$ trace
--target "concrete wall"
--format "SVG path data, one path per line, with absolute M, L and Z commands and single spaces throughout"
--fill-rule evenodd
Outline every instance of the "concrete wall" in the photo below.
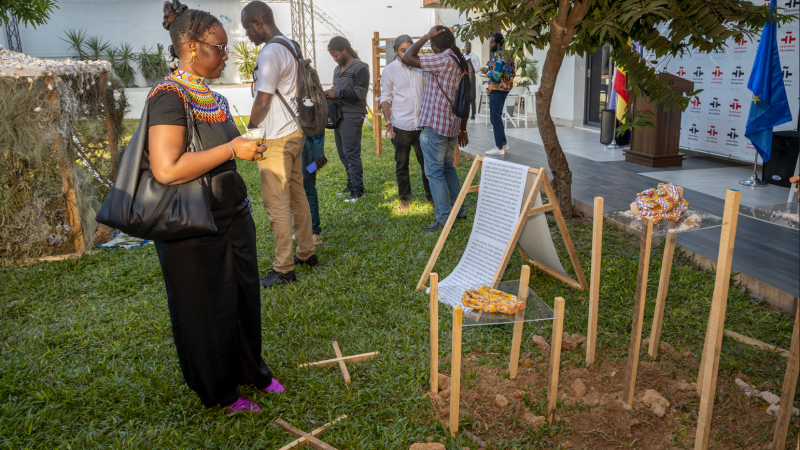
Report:
M 567 55 L 564 59 L 558 75 L 551 106 L 551 115 L 556 125 L 565 126 L 583 126 L 585 112 L 586 70 L 585 59 L 580 55 L 571 56 Z M 539 61 L 540 78 L 546 55 L 547 49 L 541 50 L 535 49 L 531 56 Z

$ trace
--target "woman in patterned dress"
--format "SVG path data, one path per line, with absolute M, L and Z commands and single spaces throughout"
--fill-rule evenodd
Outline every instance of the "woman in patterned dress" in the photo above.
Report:
M 250 161 L 265 149 L 252 140 L 241 138 L 229 111 L 226 98 L 208 89 L 205 80 L 220 77 L 227 58 L 227 36 L 218 19 L 204 11 L 189 9 L 176 0 L 164 4 L 164 28 L 169 30 L 173 45 L 169 47 L 173 61 L 178 60 L 177 70 L 154 88 L 149 98 L 148 145 L 150 167 L 156 179 L 163 184 L 185 183 L 205 174 L 210 174 L 211 210 L 218 232 L 197 237 L 155 243 L 166 286 L 172 330 L 182 373 L 188 386 L 196 392 L 205 407 L 223 406 L 226 412 L 240 411 L 259 412 L 258 404 L 237 394 L 238 385 L 252 385 L 263 392 L 283 392 L 283 388 L 262 359 L 260 291 L 256 251 L 256 235 L 245 184 L 238 172 L 235 157 Z M 187 107 L 190 107 L 203 150 L 195 152 L 186 151 Z

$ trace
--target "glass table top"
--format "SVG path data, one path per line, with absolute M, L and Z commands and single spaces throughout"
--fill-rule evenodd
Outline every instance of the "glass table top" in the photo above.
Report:
M 537 295 L 529 287 L 525 309 L 514 314 L 496 313 L 490 313 L 467 307 L 462 304 L 462 298 L 465 291 L 478 288 L 489 284 L 477 284 L 473 285 L 447 286 L 438 285 L 439 302 L 450 306 L 459 305 L 463 306 L 462 327 L 473 326 L 503 324 L 508 324 L 522 322 L 530 322 L 551 320 L 556 319 L 553 310 Z M 499 283 L 496 289 L 502 292 L 517 296 L 519 292 L 519 280 L 515 281 L 503 281 Z
M 722 218 L 705 212 L 689 208 L 684 214 L 679 222 L 673 222 L 665 219 L 653 224 L 653 236 L 663 236 L 667 234 L 689 232 L 716 227 L 722 226 Z M 630 210 L 617 210 L 604 213 L 604 218 L 616 223 L 633 229 L 641 232 L 644 224 L 637 214 L 632 213 Z
M 800 220 L 799 213 L 800 205 L 796 202 L 782 203 L 752 207 L 740 208 L 740 213 L 744 215 L 753 217 L 757 219 L 781 226 L 794 229 L 800 229 Z

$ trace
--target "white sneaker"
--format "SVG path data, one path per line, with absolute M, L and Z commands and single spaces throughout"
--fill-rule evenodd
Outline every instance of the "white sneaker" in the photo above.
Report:
M 493 148 L 487 151 L 486 150 L 486 155 L 504 155 L 505 153 L 505 149 L 500 149 L 496 147 L 493 147 Z
M 504 151 L 507 151 L 511 148 L 507 145 L 509 144 L 505 144 L 503 148 Z

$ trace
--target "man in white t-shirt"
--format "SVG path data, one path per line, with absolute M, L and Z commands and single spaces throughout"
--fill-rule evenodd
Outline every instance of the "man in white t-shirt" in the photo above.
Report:
M 303 185 L 302 166 L 302 154 L 306 137 L 298 127 L 292 114 L 297 114 L 296 103 L 297 63 L 294 54 L 281 43 L 270 43 L 260 50 L 254 75 L 254 102 L 251 113 L 249 128 L 265 128 L 266 151 L 258 162 L 263 200 L 275 241 L 275 259 L 272 270 L 260 279 L 263 288 L 297 281 L 294 271 L 294 265 L 300 263 L 315 267 L 319 265 L 312 238 L 312 222 L 309 205 Z M 261 1 L 252 1 L 243 9 L 241 19 L 249 39 L 257 46 L 266 43 L 275 38 L 282 39 L 298 51 L 296 46 L 280 32 L 275 23 L 271 8 Z M 293 256 L 292 241 L 292 216 L 294 216 L 294 232 L 297 243 L 297 254 Z M 277 94 L 281 95 L 292 110 L 286 107 Z

